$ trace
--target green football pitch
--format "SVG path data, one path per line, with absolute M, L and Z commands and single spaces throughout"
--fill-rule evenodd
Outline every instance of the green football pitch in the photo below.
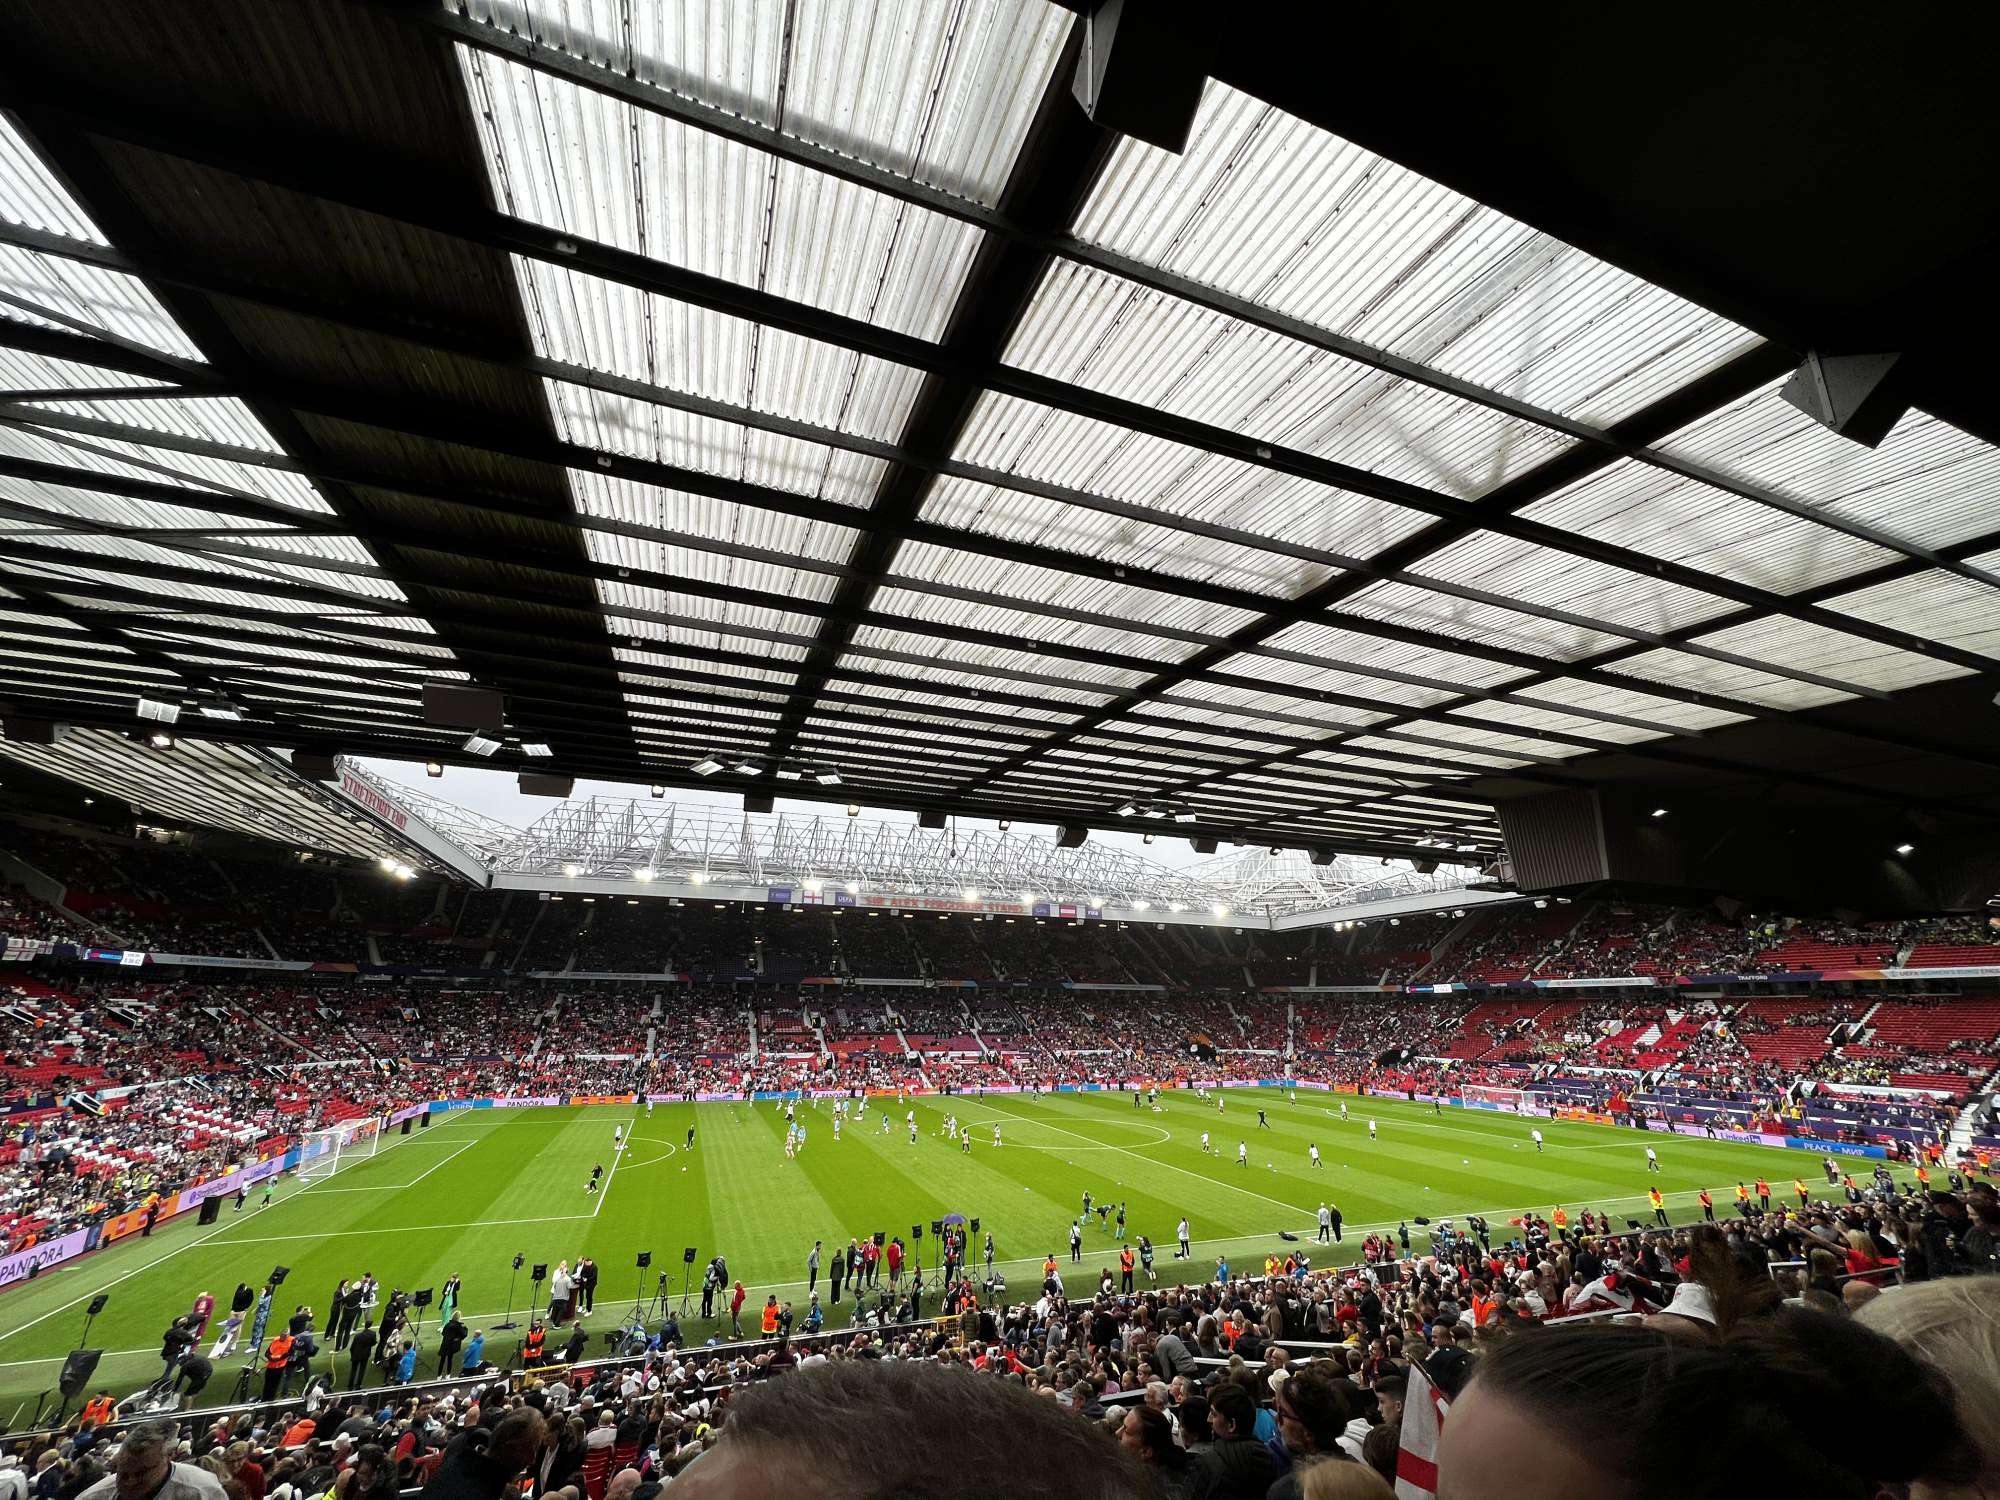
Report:
M 435 1287 L 454 1272 L 463 1278 L 462 1311 L 475 1331 L 502 1321 L 516 1251 L 531 1264 L 592 1256 L 602 1268 L 592 1333 L 612 1328 L 665 1268 L 678 1292 L 683 1247 L 722 1254 L 750 1292 L 744 1322 L 771 1291 L 805 1309 L 806 1258 L 815 1236 L 832 1245 L 879 1230 L 902 1235 L 951 1211 L 982 1219 L 1012 1295 L 1035 1288 L 1044 1255 L 1054 1253 L 1076 1289 L 1090 1288 L 1119 1252 L 1112 1228 L 1087 1227 L 1082 1264 L 1070 1263 L 1066 1231 L 1084 1196 L 1127 1205 L 1130 1238 L 1152 1237 L 1163 1283 L 1209 1277 L 1220 1254 L 1237 1270 L 1256 1270 L 1291 1230 L 1322 1265 L 1358 1259 L 1360 1235 L 1408 1219 L 1483 1213 L 1500 1229 L 1510 1211 L 1587 1207 L 1649 1221 L 1644 1193 L 1659 1184 L 1677 1220 L 1693 1217 L 1694 1190 L 1708 1185 L 1727 1214 L 1736 1181 L 1764 1172 L 1786 1200 L 1795 1175 L 1821 1176 L 1812 1154 L 1621 1129 L 1375 1099 L 1351 1099 L 1343 1122 L 1337 1094 L 1228 1089 L 1224 1113 L 1182 1091 L 1162 1095 L 1160 1111 L 1134 1108 L 1129 1094 L 886 1099 L 892 1128 L 881 1130 L 877 1103 L 835 1143 L 829 1103 L 800 1106 L 808 1143 L 795 1161 L 785 1158 L 783 1110 L 769 1103 L 557 1108 L 452 1112 L 309 1185 L 284 1180 L 271 1207 L 225 1208 L 216 1226 L 177 1220 L 0 1294 L 0 1418 L 54 1386 L 63 1355 L 79 1341 L 85 1303 L 100 1290 L 111 1297 L 89 1340 L 105 1350 L 99 1381 L 120 1394 L 156 1376 L 161 1331 L 205 1289 L 224 1306 L 238 1280 L 260 1285 L 277 1263 L 291 1268 L 276 1306 L 311 1305 L 323 1323 L 337 1281 L 372 1272 L 386 1289 Z M 1344 1244 L 1323 1249 L 1311 1245 L 1322 1200 L 1344 1213 Z M 969 1154 L 941 1137 L 948 1109 L 973 1128 Z M 1195 1244 L 1192 1264 L 1172 1260 L 1176 1220 L 1186 1214 Z M 241 1354 L 219 1366 L 209 1397 L 228 1394 Z M 516 1335 L 488 1334 L 487 1357 L 504 1362 Z M 691 1342 L 716 1330 L 694 1316 L 682 1324 Z M 603 1191 L 585 1192 L 593 1163 L 606 1167 Z M 513 1298 L 517 1314 L 532 1293 L 524 1272 Z M 1657 1148 L 1663 1171 L 1648 1175 L 1642 1151 Z M 631 1133 L 627 1152 L 612 1150 L 617 1125 Z M 1548 1144 L 1538 1155 L 1527 1134 L 1538 1123 Z M 847 1305 L 828 1310 L 830 1326 L 846 1326 Z M 635 1271 L 636 1252 L 651 1251 L 653 1270 Z M 1238 1141 L 1249 1144 L 1249 1167 L 1235 1165 Z M 1307 1145 L 1318 1144 L 1324 1166 L 1312 1169 Z M 913 1144 L 903 1115 L 913 1108 L 918 1126 Z

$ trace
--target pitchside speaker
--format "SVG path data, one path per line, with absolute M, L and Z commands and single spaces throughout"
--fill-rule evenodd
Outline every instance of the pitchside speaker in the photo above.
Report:
M 420 1127 L 427 1130 L 430 1126 L 432 1117 L 429 1112 L 425 1113 L 417 1117 L 420 1122 Z
M 774 811 L 774 797 L 769 794 L 752 794 L 746 793 L 743 798 L 744 812 L 768 814 Z
M 1831 355 L 1816 351 L 1809 353 L 1781 390 L 1781 398 L 1832 431 L 1870 448 L 1877 447 L 1910 408 L 1897 375 L 1899 354 Z
M 570 796 L 574 787 L 574 778 L 566 776 L 523 772 L 518 777 L 518 789 L 523 795 L 538 796 L 562 799 Z
M 1089 831 L 1087 827 L 1066 825 L 1059 828 L 1057 842 L 1059 847 L 1066 848 L 1080 847 L 1088 839 Z
M 217 1222 L 221 1203 L 221 1194 L 212 1194 L 201 1201 L 198 1214 L 198 1224 L 203 1225 L 211 1225 Z
M 304 779 L 320 782 L 332 782 L 338 779 L 334 756 L 303 752 L 294 752 L 291 763 L 293 770 Z
M 1178 154 L 1184 149 L 1202 94 L 1206 74 L 1195 58 L 1200 29 L 1181 13 L 1183 5 L 1161 5 L 1158 0 L 1097 0 L 1085 9 L 1083 40 L 1071 92 L 1092 122 Z
M 98 1348 L 81 1348 L 70 1351 L 65 1358 L 59 1377 L 59 1389 L 66 1402 L 73 1399 L 84 1390 L 97 1366 L 103 1351 Z
M 943 829 L 946 825 L 946 817 L 942 812 L 930 811 L 920 813 L 919 822 L 920 828 L 931 829 Z
M 474 729 L 497 735 L 504 731 L 504 697 L 498 690 L 460 685 L 431 683 L 424 686 L 422 692 L 422 713 L 426 723 L 441 727 Z
M 12 716 L 0 717 L 0 736 L 17 743 L 52 746 L 60 742 L 67 733 L 68 725 L 41 719 Z

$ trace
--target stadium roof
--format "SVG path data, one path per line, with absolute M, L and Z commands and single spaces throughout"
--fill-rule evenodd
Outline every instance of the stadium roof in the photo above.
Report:
M 233 709 L 183 729 L 234 743 L 480 763 L 632 781 L 772 791 L 780 774 L 838 772 L 841 801 L 1058 823 L 1147 828 L 1146 813 L 1193 813 L 1201 834 L 1383 857 L 1488 864 L 1502 849 L 1496 798 L 1622 776 L 1809 788 L 1826 797 L 1994 808 L 2000 732 L 1977 716 L 2000 668 L 2000 457 L 1975 422 L 1919 404 L 1872 450 L 1832 434 L 1779 398 L 1802 345 L 1797 320 L 1727 296 L 1728 317 L 1279 106 L 1302 97 L 1278 64 L 1264 81 L 1225 38 L 1179 155 L 1093 125 L 1071 100 L 1083 22 L 1040 0 L 401 5 L 363 0 L 161 8 L 79 0 L 8 17 L 10 115 L 0 139 L 0 693 L 14 714 L 131 729 L 138 698 Z M 509 722 L 491 761 L 421 716 L 420 687 L 438 681 L 500 688 Z

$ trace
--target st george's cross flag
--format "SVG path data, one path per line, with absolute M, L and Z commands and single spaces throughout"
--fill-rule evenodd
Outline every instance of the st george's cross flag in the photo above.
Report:
M 1400 1431 L 1396 1469 L 1395 1492 L 1399 1500 L 1433 1500 L 1438 1483 L 1437 1454 L 1442 1426 L 1450 1403 L 1419 1365 L 1411 1365 Z

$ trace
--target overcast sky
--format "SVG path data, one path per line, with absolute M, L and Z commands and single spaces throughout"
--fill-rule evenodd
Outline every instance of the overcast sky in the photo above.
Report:
M 467 809 L 524 828 L 555 806 L 551 799 L 521 795 L 513 772 L 447 766 L 441 778 L 427 778 L 420 766 L 406 762 L 361 758 L 361 763 L 384 780 L 416 788 Z M 1137 833 L 1092 832 L 1092 842 L 1179 869 L 1211 857 L 1195 854 L 1186 838 L 1163 832 L 1156 844 L 1146 845 Z M 713 808 L 740 813 L 740 794 L 669 788 L 668 799 L 682 806 Z M 645 794 L 645 789 L 614 782 L 577 780 L 574 795 L 623 799 Z M 777 812 L 842 815 L 846 800 L 819 802 L 779 798 L 775 804 Z M 864 815 L 885 822 L 915 823 L 916 813 L 864 807 Z M 1053 837 L 1052 826 L 1015 823 L 1015 831 Z M 965 829 L 991 829 L 990 819 L 960 818 L 956 825 Z

